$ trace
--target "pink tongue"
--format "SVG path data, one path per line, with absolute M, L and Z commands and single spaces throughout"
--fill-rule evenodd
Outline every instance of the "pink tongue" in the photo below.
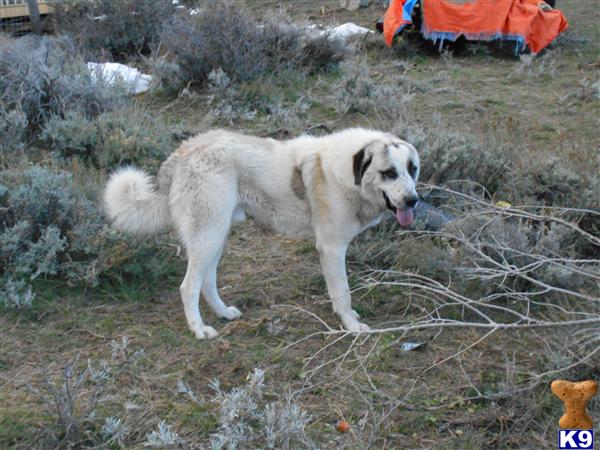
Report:
M 409 208 L 405 210 L 396 209 L 396 218 L 400 225 L 403 226 L 408 226 L 413 222 L 414 218 L 414 213 L 412 208 Z

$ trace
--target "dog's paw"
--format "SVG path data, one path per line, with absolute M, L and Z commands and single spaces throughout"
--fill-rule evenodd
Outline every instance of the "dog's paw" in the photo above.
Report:
M 353 333 L 359 333 L 366 332 L 370 331 L 370 327 L 366 324 L 361 322 L 356 321 L 346 325 L 345 328 L 349 331 Z
M 218 332 L 212 327 L 204 325 L 199 327 L 198 327 L 192 331 L 195 336 L 198 340 L 211 339 L 215 338 L 218 336 Z
M 242 313 L 237 308 L 233 306 L 230 306 L 225 309 L 221 311 L 218 313 L 219 317 L 224 318 L 228 320 L 233 320 L 238 318 L 241 317 Z
M 345 329 L 353 333 L 358 333 L 370 331 L 370 327 L 364 323 L 357 321 L 355 315 L 356 313 L 353 311 L 346 314 L 340 316 Z

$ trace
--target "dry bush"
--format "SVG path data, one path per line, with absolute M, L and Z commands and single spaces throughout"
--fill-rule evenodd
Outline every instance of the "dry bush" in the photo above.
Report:
M 25 171 L 2 171 L 0 175 L 3 190 L 1 200 L 5 212 L 1 232 L 3 276 L 9 279 L 23 278 L 29 281 L 41 276 L 52 276 L 61 273 L 69 274 L 71 278 L 85 277 L 90 267 L 86 263 L 90 258 L 89 253 L 96 254 L 99 249 L 92 244 L 103 227 L 102 216 L 85 192 L 75 190 L 71 174 L 61 171 L 53 171 L 39 166 L 35 166 Z
M 110 341 L 111 357 L 107 359 L 90 359 L 81 362 L 78 354 L 67 361 L 62 368 L 46 365 L 40 369 L 38 379 L 27 386 L 53 423 L 45 426 L 38 437 L 38 448 L 88 448 L 93 447 L 108 448 L 122 448 L 130 444 L 132 427 L 123 404 L 116 394 L 119 389 L 121 380 L 134 377 L 148 360 L 143 349 L 133 351 L 129 346 L 129 338 L 125 335 L 120 342 Z M 110 412 L 120 412 L 120 417 L 106 414 Z
M 507 181 L 504 189 L 514 196 L 521 204 L 537 204 L 551 206 L 559 206 L 588 209 L 600 209 L 600 179 L 594 175 L 594 167 L 600 168 L 600 161 L 590 161 L 591 169 L 589 173 L 576 170 L 570 166 L 570 162 L 562 158 L 545 158 L 535 164 L 522 163 L 512 171 L 513 176 Z
M 600 261 L 597 257 L 600 247 L 600 237 L 583 230 L 576 221 L 583 211 L 557 207 L 549 211 L 540 206 L 523 209 L 495 207 L 480 198 L 442 189 L 454 198 L 452 211 L 455 219 L 440 231 L 401 232 L 397 235 L 388 235 L 380 248 L 399 256 L 389 267 L 371 272 L 365 271 L 363 288 L 371 289 L 378 286 L 396 286 L 406 289 L 406 295 L 417 297 L 419 301 L 409 323 L 386 327 L 386 331 L 416 330 L 439 327 L 472 327 L 495 331 L 503 329 L 551 328 L 569 325 L 591 330 L 600 320 L 598 312 L 600 285 Z M 600 213 L 588 210 L 586 213 L 598 221 Z
M 11 41 L 8 47 L 3 49 L 0 65 L 0 97 L 2 105 L 3 121 L 11 118 L 5 114 L 19 115 L 18 123 L 26 123 L 30 130 L 39 130 L 51 116 L 64 114 L 66 110 L 75 108 L 90 118 L 121 103 L 121 96 L 119 90 L 109 86 L 101 80 L 93 80 L 84 61 L 76 51 L 73 42 L 64 37 L 58 38 L 45 37 L 41 38 L 25 37 Z
M 93 2 L 77 0 L 59 2 L 55 18 L 60 32 L 69 35 L 77 44 L 79 48 L 89 56 L 107 54 L 116 61 L 126 61 L 131 58 L 150 54 L 157 46 L 161 29 L 164 23 L 176 10 L 172 0 L 98 0 Z
M 125 278 L 147 278 L 148 273 L 163 274 L 173 269 L 174 255 L 170 252 L 157 251 L 153 242 L 141 241 L 126 243 L 121 234 L 111 229 L 104 219 L 98 195 L 100 184 L 95 184 L 88 174 L 80 173 L 76 180 L 71 172 L 36 165 L 24 170 L 17 168 L 0 172 L 0 206 L 3 212 L 3 220 L 0 226 L 0 251 L 2 290 L 2 304 L 11 307 L 30 306 L 34 296 L 30 285 L 37 279 L 58 277 L 70 283 L 84 283 L 95 286 L 101 277 L 108 282 Z M 87 178 L 83 187 L 79 177 Z
M 305 115 L 309 107 L 307 100 L 302 96 L 295 99 L 288 99 L 280 86 L 281 82 L 277 77 L 271 77 L 234 84 L 221 69 L 210 73 L 207 92 L 207 102 L 211 108 L 208 115 L 209 119 L 217 123 L 231 125 L 235 122 L 242 121 L 250 122 L 256 119 L 258 115 L 265 117 L 271 128 L 280 129 L 302 129 L 302 123 L 301 116 Z
M 538 83 L 548 79 L 556 75 L 560 56 L 556 51 L 546 50 L 541 55 L 535 54 L 524 54 L 519 57 L 520 62 L 515 67 L 512 75 L 523 75 L 533 82 Z
M 111 375 L 111 369 L 104 360 L 96 367 L 89 361 L 86 367 L 80 368 L 78 357 L 76 357 L 67 363 L 62 372 L 61 377 L 57 380 L 49 374 L 47 368 L 42 371 L 44 393 L 37 392 L 41 397 L 43 404 L 56 419 L 54 426 L 47 430 L 51 442 L 55 448 L 72 448 L 80 445 L 86 441 L 91 444 L 99 438 L 93 432 L 96 410 L 100 398 L 107 388 Z
M 306 429 L 311 419 L 297 400 L 290 397 L 290 393 L 279 392 L 280 386 L 265 382 L 265 371 L 256 368 L 247 375 L 245 383 L 225 390 L 216 379 L 208 384 L 214 395 L 209 398 L 198 398 L 187 384 L 179 379 L 178 390 L 186 395 L 193 404 L 189 410 L 196 418 L 203 414 L 215 419 L 211 436 L 205 431 L 181 434 L 164 419 L 159 421 L 160 414 L 172 415 L 157 404 L 147 404 L 154 409 L 150 412 L 131 408 L 131 403 L 152 402 L 154 397 L 143 390 L 154 368 L 164 374 L 164 368 L 154 367 L 155 361 L 148 357 L 143 349 L 134 350 L 127 335 L 120 340 L 110 342 L 110 347 L 102 350 L 101 354 L 112 353 L 105 359 L 95 357 L 84 362 L 76 355 L 60 366 L 44 366 L 27 386 L 37 404 L 47 415 L 39 431 L 35 448 L 179 448 L 202 444 L 204 448 L 221 449 L 254 448 L 285 449 L 316 448 L 316 444 L 308 437 Z M 129 387 L 123 386 L 124 380 L 129 380 Z M 174 387 L 165 386 L 170 393 Z
M 517 156 L 515 147 L 509 142 L 498 137 L 496 133 L 486 133 L 485 137 L 467 132 L 453 131 L 438 114 L 434 114 L 431 121 L 425 126 L 414 126 L 408 121 L 400 123 L 396 128 L 396 134 L 405 137 L 418 148 L 421 158 L 427 163 L 423 164 L 420 180 L 435 184 L 443 184 L 449 182 L 468 181 L 462 187 L 469 190 L 474 183 L 484 187 L 491 194 L 495 193 L 511 175 L 511 167 Z
M 392 433 L 410 439 L 411 420 L 421 429 L 425 422 L 440 439 L 445 436 L 462 446 L 497 447 L 518 445 L 515 436 L 534 432 L 542 447 L 548 445 L 548 427 L 555 424 L 562 408 L 549 391 L 549 383 L 556 378 L 583 379 L 596 377 L 600 339 L 597 331 L 600 324 L 600 236 L 587 233 L 577 222 L 583 211 L 565 208 L 499 208 L 479 196 L 468 195 L 445 188 L 426 186 L 443 192 L 446 204 L 454 219 L 439 231 L 393 231 L 392 221 L 357 242 L 357 248 L 351 250 L 349 262 L 358 281 L 353 298 L 377 309 L 379 325 L 372 325 L 371 335 L 350 336 L 311 311 L 307 317 L 321 330 L 290 345 L 306 347 L 306 340 L 317 337 L 316 349 L 304 357 L 306 375 L 302 391 L 332 386 L 335 398 L 362 398 L 359 408 L 350 400 L 342 409 L 355 412 L 356 438 L 365 446 L 376 446 Z M 389 382 L 381 378 L 392 358 L 406 357 L 408 380 L 403 373 Z M 427 344 L 426 349 L 405 357 L 398 347 L 403 341 Z M 599 211 L 587 211 L 597 223 L 600 219 Z M 447 432 L 458 429 L 461 435 Z
M 223 391 L 217 379 L 212 382 L 211 386 L 215 392 L 214 402 L 219 405 L 219 422 L 218 431 L 211 440 L 211 449 L 216 450 L 226 448 L 230 450 L 238 448 L 260 448 L 265 447 L 271 449 L 314 448 L 313 444 L 306 434 L 305 429 L 310 417 L 290 398 L 269 403 L 264 400 L 264 371 L 258 368 L 248 374 L 246 386 L 236 387 L 227 392 Z
M 585 102 L 596 102 L 600 101 L 600 76 L 597 72 L 592 78 L 584 77 L 580 79 L 577 86 L 573 88 L 566 94 L 560 98 L 560 103 L 572 106 L 574 103 Z
M 117 87 L 110 86 L 103 80 L 93 80 L 85 63 L 71 41 L 64 37 L 59 38 L 47 37 L 40 38 L 24 37 L 8 41 L 2 52 L 0 63 L 0 132 L 2 136 L 0 147 L 0 168 L 7 168 L 23 160 L 24 153 L 33 156 L 36 152 L 35 146 L 40 132 L 51 118 L 62 117 L 69 111 L 74 111 L 90 120 L 97 115 L 122 105 L 124 102 L 121 90 Z
M 6 167 L 11 157 L 22 153 L 25 149 L 28 124 L 27 116 L 23 112 L 16 108 L 11 110 L 6 110 L 3 105 L 0 109 L 0 135 L 2 135 L 2 139 L 0 139 L 0 167 Z
M 336 109 L 341 113 L 357 113 L 374 117 L 379 127 L 392 129 L 407 116 L 408 106 L 413 98 L 416 88 L 416 84 L 407 78 L 401 76 L 393 86 L 378 82 L 371 77 L 369 66 L 364 59 L 346 61 L 341 65 L 342 73 L 342 79 L 338 91 Z
M 153 431 L 146 436 L 146 441 L 144 445 L 146 447 L 163 449 L 174 448 L 181 448 L 181 446 L 185 444 L 185 441 L 179 437 L 179 435 L 171 430 L 171 425 L 166 424 L 164 420 L 159 423 L 157 429 Z
M 98 195 L 101 185 L 95 173 L 79 166 L 77 162 L 54 158 L 54 166 L 48 167 L 48 156 L 77 157 L 98 167 L 107 167 L 126 162 L 142 162 L 154 167 L 172 150 L 174 135 L 160 122 L 155 120 L 142 108 L 127 103 L 118 87 L 109 86 L 101 80 L 92 80 L 85 64 L 68 38 L 27 37 L 8 41 L 0 65 L 1 78 L 0 85 L 0 129 L 3 133 L 0 161 L 0 201 L 3 219 L 0 225 L 1 253 L 2 304 L 17 307 L 30 306 L 35 296 L 31 287 L 36 279 L 58 277 L 71 283 L 97 283 L 101 273 L 112 279 L 142 273 L 138 250 L 123 244 L 121 236 L 110 229 L 105 222 Z M 147 259 L 152 245 L 148 244 L 142 252 Z M 35 161 L 45 160 L 44 164 L 28 165 L 29 158 Z M 63 167 L 69 163 L 75 175 Z M 163 266 L 155 261 L 154 268 Z
M 178 14 L 164 27 L 161 37 L 161 51 L 166 54 L 156 62 L 156 69 L 166 89 L 177 91 L 189 84 L 199 86 L 207 83 L 210 72 L 221 70 L 235 83 L 295 70 L 310 73 L 327 70 L 345 57 L 345 49 L 340 41 L 328 39 L 324 37 L 312 37 L 303 32 L 300 28 L 286 22 L 286 18 L 266 16 L 261 24 L 249 11 L 234 6 L 228 2 L 211 2 L 203 5 L 197 15 Z
M 581 54 L 585 47 L 589 43 L 589 39 L 578 34 L 579 29 L 575 28 L 569 28 L 558 36 L 552 45 L 552 46 L 560 51 L 565 52 L 573 52 Z
M 123 164 L 142 163 L 147 166 L 158 166 L 174 148 L 174 134 L 167 126 L 145 111 L 140 105 L 132 104 L 130 106 L 103 113 L 94 118 L 89 118 L 77 110 L 67 111 L 63 116 L 53 115 L 44 126 L 39 139 L 48 145 L 48 149 L 66 158 L 76 156 L 85 162 L 101 168 L 108 168 Z

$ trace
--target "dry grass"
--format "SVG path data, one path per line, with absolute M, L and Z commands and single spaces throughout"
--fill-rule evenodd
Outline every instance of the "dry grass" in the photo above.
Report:
M 305 338 L 324 329 L 309 311 L 332 324 L 337 323 L 326 298 L 316 255 L 310 247 L 273 236 L 249 224 L 235 232 L 222 264 L 221 283 L 225 300 L 243 309 L 244 318 L 232 323 L 220 322 L 221 337 L 216 341 L 199 343 L 188 332 L 176 293 L 179 279 L 166 280 L 148 298 L 128 300 L 117 294 L 112 298 L 100 293 L 67 293 L 65 300 L 50 299 L 28 317 L 6 314 L 2 339 L 5 406 L 3 428 L 15 440 L 17 428 L 28 439 L 12 441 L 19 448 L 46 448 L 52 443 L 46 431 L 55 420 L 44 400 L 31 389 L 42 390 L 45 384 L 44 365 L 59 386 L 63 368 L 78 356 L 81 371 L 89 357 L 96 364 L 105 359 L 113 369 L 108 390 L 98 400 L 96 424 L 108 417 L 121 417 L 128 430 L 125 447 L 141 442 L 165 419 L 188 445 L 208 442 L 217 429 L 217 409 L 209 401 L 214 395 L 207 385 L 216 377 L 226 389 L 243 384 L 247 373 L 258 367 L 265 371 L 269 398 L 275 399 L 288 393 L 312 416 L 306 431 L 326 448 L 384 446 L 475 448 L 517 446 L 523 434 L 543 446 L 552 445 L 560 406 L 549 393 L 548 382 L 556 376 L 578 379 L 599 377 L 596 355 L 570 367 L 587 354 L 580 344 L 584 335 L 561 330 L 497 331 L 492 339 L 481 340 L 488 331 L 438 329 L 358 337 L 321 335 Z M 355 295 L 362 314 L 376 328 L 410 318 L 413 300 L 402 290 L 381 286 Z M 332 425 L 339 416 L 352 423 L 352 432 L 342 436 Z M 178 392 L 178 380 L 186 381 L 201 404 Z M 421 351 L 403 352 L 399 346 L 407 341 L 428 343 Z M 128 335 L 128 357 L 115 352 L 113 341 L 119 342 Z M 82 394 L 84 403 L 96 393 L 91 384 Z M 207 311 L 208 323 L 220 323 Z M 127 362 L 138 351 L 134 363 Z M 87 418 L 86 408 L 78 413 Z

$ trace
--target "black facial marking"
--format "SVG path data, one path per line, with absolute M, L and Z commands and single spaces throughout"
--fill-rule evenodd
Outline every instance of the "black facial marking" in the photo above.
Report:
M 382 171 L 380 172 L 384 179 L 393 180 L 398 178 L 398 174 L 395 168 L 391 168 L 385 171 Z
M 413 160 L 409 160 L 407 164 L 407 168 L 408 172 L 411 177 L 411 178 L 415 179 L 417 168 L 413 162 L 411 161 Z
M 355 179 L 355 184 L 360 185 L 365 172 L 368 168 L 372 161 L 372 156 L 369 156 L 368 159 L 365 159 L 365 147 L 358 152 L 353 156 L 353 171 Z

